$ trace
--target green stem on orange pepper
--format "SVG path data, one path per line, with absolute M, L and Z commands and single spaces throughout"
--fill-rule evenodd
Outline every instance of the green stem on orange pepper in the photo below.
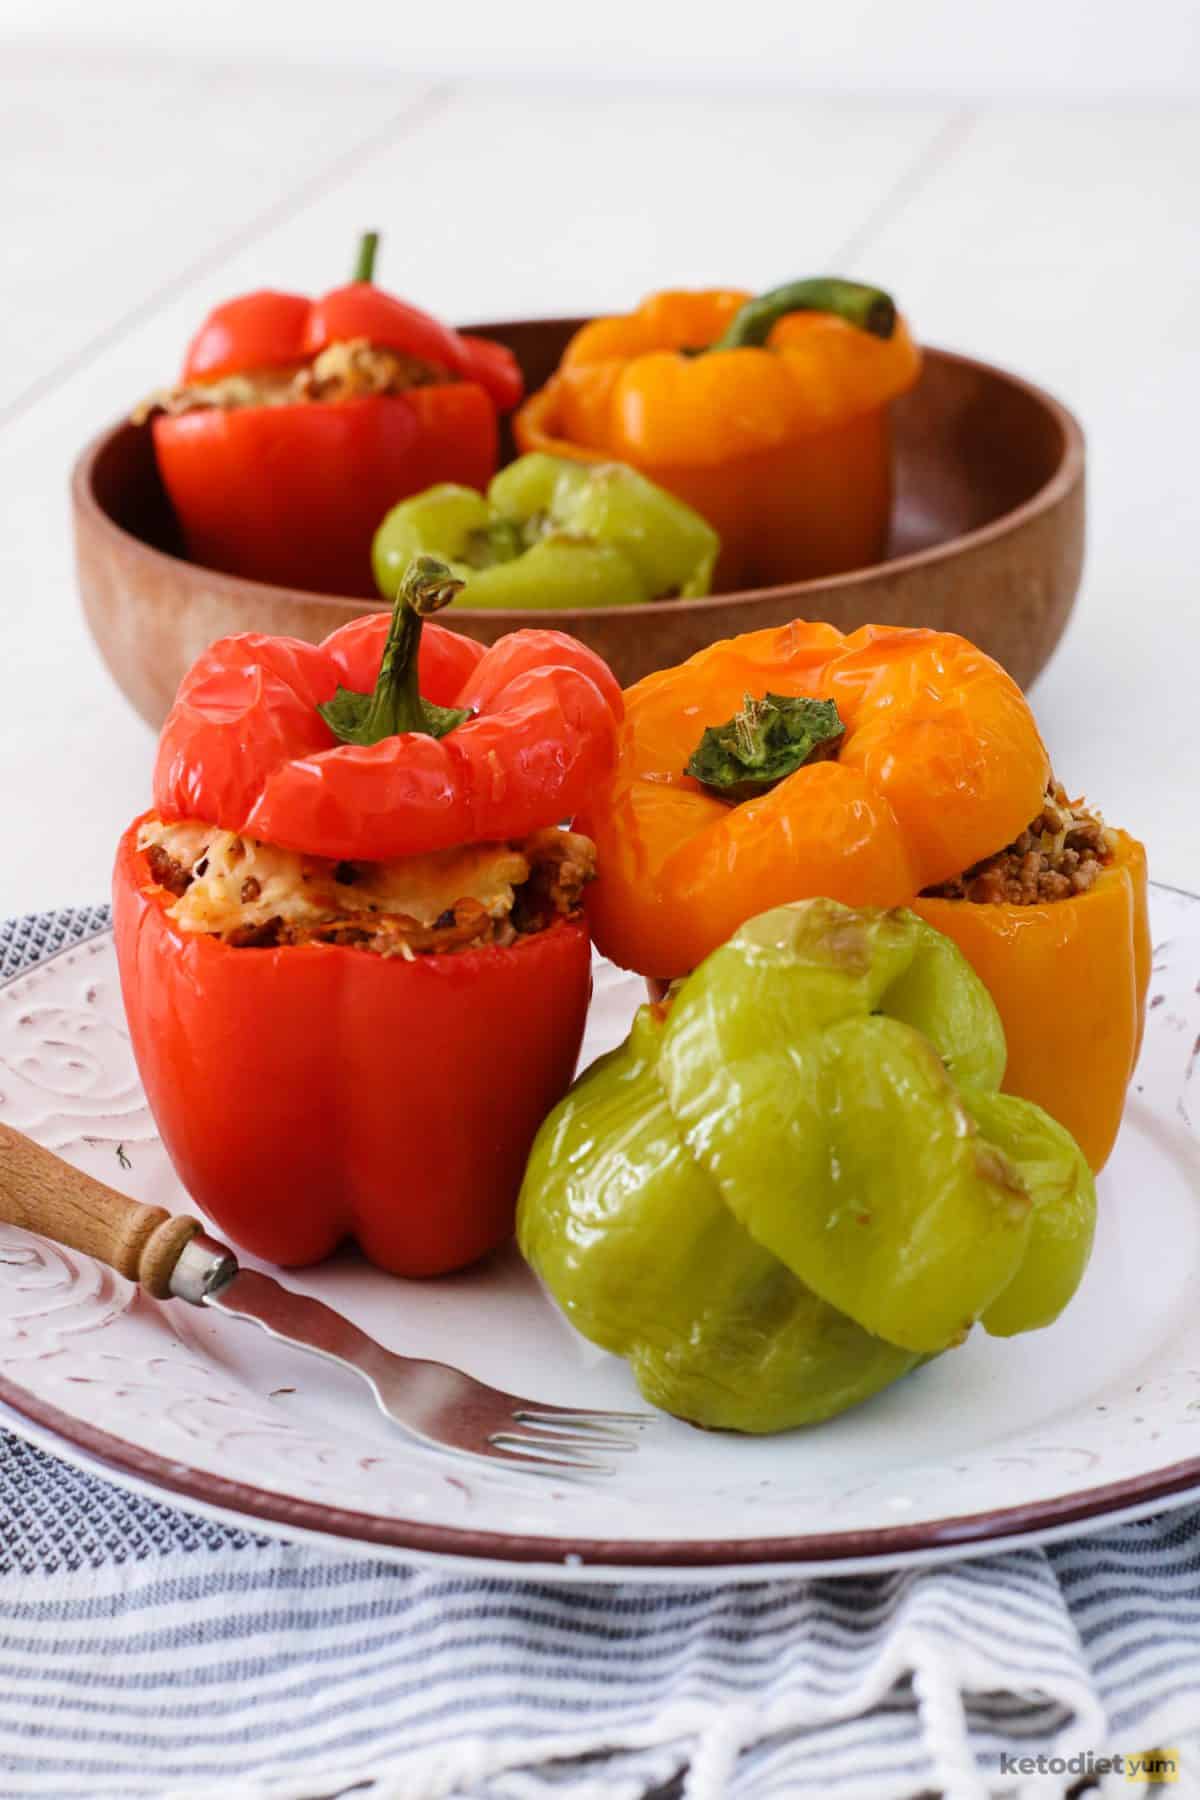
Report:
M 745 302 L 722 335 L 709 348 L 709 352 L 764 345 L 776 323 L 787 314 L 799 311 L 831 312 L 857 328 L 883 339 L 892 337 L 897 311 L 890 296 L 876 287 L 832 276 L 792 281 Z
M 765 793 L 807 763 L 836 757 L 845 729 L 834 701 L 767 694 L 760 701 L 747 693 L 741 710 L 724 724 L 706 728 L 685 771 L 721 800 L 737 803 Z

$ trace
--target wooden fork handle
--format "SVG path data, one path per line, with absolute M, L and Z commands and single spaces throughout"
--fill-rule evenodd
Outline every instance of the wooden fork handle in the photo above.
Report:
M 165 1209 L 143 1205 L 70 1165 L 11 1126 L 0 1124 L 0 1222 L 29 1230 L 102 1261 L 158 1299 L 169 1297 L 171 1275 L 185 1246 L 202 1228 L 195 1218 L 170 1215 Z

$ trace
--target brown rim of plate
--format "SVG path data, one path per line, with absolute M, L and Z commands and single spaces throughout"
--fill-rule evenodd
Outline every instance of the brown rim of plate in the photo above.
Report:
M 575 1563 L 596 1567 L 721 1567 L 848 1562 L 974 1546 L 1079 1523 L 1133 1506 L 1149 1507 L 1200 1486 L 1200 1455 L 1150 1473 L 1017 1505 L 904 1525 L 854 1531 L 737 1539 L 598 1539 L 512 1534 L 394 1519 L 297 1499 L 191 1468 L 72 1417 L 0 1374 L 0 1402 L 119 1474 L 124 1473 L 170 1494 L 287 1529 L 421 1553 L 535 1564 Z M 12 975 L 0 988 L 80 947 L 74 943 Z M 1200 895 L 1162 882 L 1148 885 L 1200 901 Z M 81 943 L 107 934 L 107 926 Z
M 170 1495 L 286 1529 L 416 1552 L 521 1563 L 640 1568 L 724 1567 L 857 1561 L 975 1546 L 1078 1523 L 1137 1505 L 1149 1506 L 1200 1487 L 1200 1456 L 1187 1459 L 1152 1473 L 1024 1504 L 913 1524 L 824 1534 L 736 1539 L 596 1539 L 512 1534 L 394 1519 L 297 1499 L 181 1465 L 67 1415 L 0 1375 L 0 1401 L 31 1422 L 46 1429 L 116 1473 L 130 1475 Z
M 1003 381 L 1033 399 L 1053 417 L 1064 440 L 1061 460 L 1048 481 L 1028 500 L 982 526 L 926 548 L 835 575 L 784 585 L 800 605 L 808 592 L 826 593 L 861 583 L 865 575 L 904 572 L 939 562 L 968 548 L 988 543 L 1050 508 L 1077 484 L 1083 475 L 1085 456 L 1083 431 L 1073 414 L 1046 390 L 995 365 L 954 352 L 923 345 L 925 352 L 955 365 Z M 93 465 L 103 445 L 128 422 L 123 419 L 94 436 L 78 457 L 70 477 L 74 502 L 100 529 L 149 559 L 195 566 L 145 542 L 115 522 L 97 501 L 92 482 Z M 663 600 L 626 606 L 589 608 L 589 616 L 633 619 L 650 614 L 661 616 L 664 610 L 695 612 L 728 605 L 737 599 L 760 599 L 776 591 L 775 587 L 738 590 L 692 599 Z M 207 569 L 206 578 L 214 590 L 240 592 L 249 587 L 283 595 L 299 591 Z M 530 609 L 463 609 L 459 611 L 497 621 L 527 621 Z M 309 601 L 341 609 L 349 597 L 303 592 Z M 581 319 L 556 319 L 532 322 L 569 331 L 586 322 Z M 461 328 L 484 336 L 506 331 L 503 323 Z M 380 597 L 379 610 L 387 605 Z

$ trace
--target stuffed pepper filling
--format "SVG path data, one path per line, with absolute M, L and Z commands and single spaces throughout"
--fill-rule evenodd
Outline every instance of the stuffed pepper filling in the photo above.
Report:
M 417 387 L 443 384 L 459 380 L 458 372 L 361 338 L 330 344 L 310 361 L 299 366 L 239 372 L 206 382 L 197 381 L 157 390 L 134 411 L 133 420 L 138 424 L 157 412 L 173 416 L 196 410 L 283 406 L 310 402 L 337 403 L 365 396 L 399 394 Z
M 137 839 L 154 882 L 173 898 L 165 911 L 183 931 L 210 934 L 235 948 L 331 943 L 402 958 L 505 945 L 579 913 L 583 889 L 595 874 L 595 846 L 583 835 L 551 826 L 520 841 L 458 847 L 380 862 L 333 860 L 300 854 L 198 821 L 167 823 L 152 819 L 144 824 Z
M 1061 784 L 1051 781 L 1040 813 L 1013 842 L 950 880 L 923 890 L 930 897 L 965 900 L 981 904 L 1034 905 L 1067 899 L 1088 891 L 1114 856 L 1115 834 L 1082 800 L 1069 800 Z

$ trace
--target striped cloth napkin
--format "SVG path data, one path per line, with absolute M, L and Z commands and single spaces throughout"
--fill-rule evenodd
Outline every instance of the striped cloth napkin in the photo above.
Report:
M 0 1795 L 90 1800 L 147 1795 L 193 1800 L 313 1800 L 366 1782 L 370 1800 L 553 1800 L 562 1793 L 578 1800 L 785 1800 L 898 1800 L 933 1791 L 954 1800 L 1065 1795 L 1092 1757 L 1170 1746 L 1182 1759 L 1177 1795 L 1200 1793 L 1200 1509 L 1181 1512 L 1082 1540 L 966 1563 L 865 1577 L 694 1588 L 558 1585 L 405 1565 L 278 1542 L 198 1519 L 86 1475 L 12 1436 L 0 1433 Z M 1002 1776 L 1000 1757 L 1046 1759 L 1046 1771 Z M 1118 1775 L 1113 1792 L 1138 1792 Z
M 1100 1758 L 1122 1757 L 1125 1767 L 1101 1777 L 1101 1792 L 1129 1796 L 1132 1759 L 1154 1749 L 1178 1755 L 1173 1797 L 1200 1796 L 1200 1509 L 1189 1509 L 1078 1540 L 975 1561 L 869 1576 L 695 1587 L 558 1585 L 290 1544 L 197 1518 L 78 1470 L 5 1430 L 0 1408 L 0 1797 L 4 1800 L 114 1800 L 150 1794 L 176 1800 L 317 1800 L 353 1789 L 373 1800 L 785 1800 L 901 1800 L 932 1793 L 954 1800 L 1067 1795 Z M 96 908 L 0 927 L 0 975 L 103 926 Z

